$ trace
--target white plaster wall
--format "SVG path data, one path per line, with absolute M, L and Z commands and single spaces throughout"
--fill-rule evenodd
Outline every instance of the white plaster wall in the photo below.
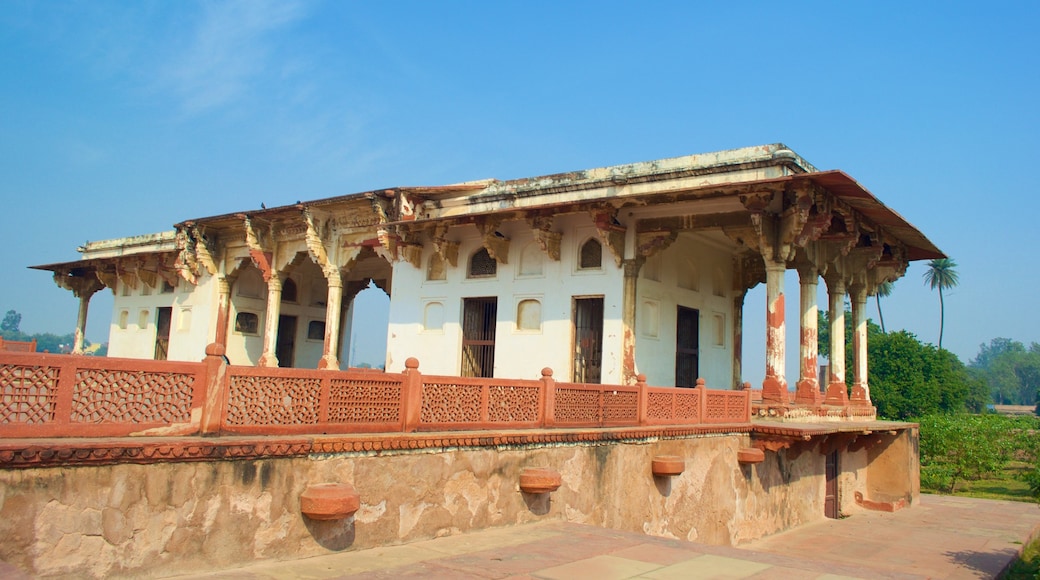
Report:
M 604 337 L 602 383 L 621 383 L 622 339 L 622 271 L 604 244 L 601 269 L 580 272 L 577 267 L 578 249 L 589 237 L 598 237 L 590 219 L 583 215 L 557 217 L 556 228 L 562 233 L 560 262 L 551 261 L 542 251 L 542 274 L 520 275 L 521 255 L 525 247 L 536 243 L 529 226 L 523 222 L 505 222 L 498 230 L 511 240 L 507 264 L 499 264 L 496 277 L 471 279 L 466 277 L 470 256 L 481 248 L 479 232 L 472 225 L 449 231 L 449 238 L 460 242 L 458 267 L 448 267 L 445 281 L 425 280 L 428 262 L 434 250 L 431 243 L 424 249 L 422 267 L 416 268 L 405 262 L 395 262 L 393 277 L 394 290 L 390 302 L 387 362 L 387 371 L 402 371 L 405 359 L 414 356 L 420 360 L 420 371 L 430 374 L 458 375 L 461 368 L 461 319 L 463 298 L 495 296 L 498 300 L 494 376 L 499 377 L 538 379 L 544 367 L 552 368 L 558 380 L 569 381 L 571 377 L 572 303 L 574 297 L 602 296 L 604 300 Z M 535 299 L 541 302 L 541 329 L 519 331 L 516 320 L 518 303 L 525 299 Z M 424 328 L 424 314 L 431 301 L 442 304 L 443 325 Z
M 185 361 L 198 361 L 204 359 L 206 343 L 210 342 L 209 331 L 214 312 L 216 296 L 216 287 L 207 275 L 197 287 L 180 279 L 173 293 L 161 293 L 161 280 L 156 288 L 148 288 L 139 280 L 136 288 L 127 288 L 121 279 L 116 287 L 110 330 L 108 356 L 143 359 L 153 359 L 155 350 L 157 309 L 163 307 L 171 307 L 171 324 L 168 360 Z M 125 328 L 120 324 L 125 312 L 126 319 Z
M 637 372 L 645 374 L 649 385 L 666 386 L 675 385 L 676 322 L 678 305 L 695 309 L 699 312 L 699 375 L 712 388 L 732 388 L 733 270 L 731 253 L 706 236 L 682 235 L 657 257 L 659 264 L 645 264 L 637 281 L 636 320 L 636 360 Z M 697 290 L 679 287 L 683 269 L 695 272 L 696 283 L 686 286 L 696 286 Z M 656 325 L 646 313 L 655 307 L 659 316 Z M 721 333 L 715 329 L 716 316 L 721 317 Z M 648 279 L 654 269 L 658 272 L 658 280 Z M 716 287 L 721 285 L 721 295 L 717 295 Z

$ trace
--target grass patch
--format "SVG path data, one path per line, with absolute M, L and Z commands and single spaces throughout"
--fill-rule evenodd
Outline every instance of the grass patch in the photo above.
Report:
M 1014 562 L 1003 577 L 1003 580 L 1035 580 L 1040 579 L 1040 537 L 1025 548 L 1021 557 Z

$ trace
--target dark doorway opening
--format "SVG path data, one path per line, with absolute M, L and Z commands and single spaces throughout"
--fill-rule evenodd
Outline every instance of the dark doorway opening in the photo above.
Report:
M 675 383 L 676 387 L 695 387 L 699 372 L 699 310 L 679 306 L 677 312 Z
M 154 360 L 168 360 L 168 354 L 171 328 L 172 312 L 172 307 L 157 307 L 156 332 L 156 336 L 154 352 Z
M 574 340 L 573 381 L 581 383 L 592 383 L 597 384 L 601 382 L 604 301 L 602 297 L 594 298 L 574 298 Z
M 294 367 L 294 359 L 295 341 L 297 325 L 297 317 L 288 315 L 280 315 L 279 318 L 275 355 L 278 361 L 278 367 Z
M 826 471 L 825 514 L 826 518 L 839 519 L 838 492 L 839 461 L 838 452 L 835 451 L 826 455 Z
M 464 298 L 463 316 L 462 359 L 461 375 L 467 377 L 493 377 L 497 312 L 497 298 L 493 297 Z

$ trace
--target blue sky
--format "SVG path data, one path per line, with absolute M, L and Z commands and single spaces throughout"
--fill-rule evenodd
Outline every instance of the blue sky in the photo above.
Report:
M 400 185 L 436 185 L 490 177 L 509 179 L 782 141 L 821 169 L 843 169 L 919 228 L 959 264 L 961 285 L 948 293 L 944 345 L 967 362 L 994 336 L 1040 342 L 1036 246 L 1040 198 L 1034 186 L 1039 147 L 1040 3 L 838 2 L 775 3 L 543 2 L 9 2 L 0 7 L 0 198 L 3 202 L 0 311 L 19 310 L 25 332 L 70 332 L 75 324 L 76 300 L 28 265 L 77 259 L 76 247 L 84 242 L 165 230 L 185 219 Z M 938 296 L 922 283 L 923 264 L 913 264 L 883 306 L 888 328 L 905 328 L 931 343 L 938 339 Z M 745 332 L 746 379 L 759 383 L 764 301 L 760 288 L 748 297 Z M 87 338 L 106 341 L 112 299 L 108 293 L 93 299 Z M 788 305 L 797 305 L 797 283 L 790 282 Z

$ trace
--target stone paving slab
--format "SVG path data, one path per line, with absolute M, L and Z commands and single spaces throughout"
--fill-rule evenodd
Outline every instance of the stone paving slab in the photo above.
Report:
M 399 578 L 456 579 L 621 580 L 633 578 L 656 580 L 713 578 L 807 580 L 948 578 L 953 579 L 994 578 L 1015 559 L 1023 546 L 1040 533 L 1040 507 L 1036 504 L 924 495 L 919 505 L 894 513 L 867 512 L 840 520 L 826 520 L 737 547 L 714 546 L 557 521 L 494 529 L 396 546 L 347 552 L 287 562 L 263 562 L 232 570 L 177 578 L 238 579 L 246 580 L 355 578 L 368 580 Z

